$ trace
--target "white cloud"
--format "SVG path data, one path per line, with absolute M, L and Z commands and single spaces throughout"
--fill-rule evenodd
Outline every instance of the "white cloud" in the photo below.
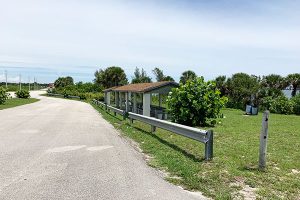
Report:
M 48 68 L 65 71 L 75 68 L 83 73 L 84 69 L 78 66 L 89 66 L 92 70 L 99 66 L 118 65 L 124 66 L 127 72 L 131 72 L 135 66 L 144 66 L 148 71 L 156 66 L 164 66 L 171 76 L 181 71 L 178 67 L 189 67 L 205 75 L 212 76 L 212 73 L 229 73 L 239 70 L 236 65 L 240 65 L 242 70 L 247 70 L 251 66 L 255 68 L 256 73 L 266 73 L 261 68 L 263 64 L 279 68 L 277 73 L 283 73 L 282 66 L 288 66 L 291 71 L 297 70 L 295 63 L 299 63 L 300 43 L 299 37 L 300 33 L 299 14 L 289 14 L 289 6 L 278 6 L 274 3 L 266 3 L 258 5 L 266 14 L 248 13 L 245 17 L 242 13 L 232 15 L 221 13 L 204 8 L 194 11 L 187 7 L 171 7 L 161 4 L 137 3 L 122 1 L 109 2 L 105 1 L 20 1 L 13 0 L 1 2 L 0 13 L 0 25 L 2 29 L 0 33 L 0 65 Z M 280 19 L 276 15 L 280 15 L 286 20 Z M 199 69 L 199 64 L 205 68 Z M 285 59 L 286 63 L 282 63 Z M 216 66 L 212 69 L 208 68 Z
M 18 77 L 20 76 L 8 76 L 7 79 L 8 83 L 19 83 L 20 78 Z M 6 80 L 5 74 L 0 74 L 0 82 L 5 82 Z

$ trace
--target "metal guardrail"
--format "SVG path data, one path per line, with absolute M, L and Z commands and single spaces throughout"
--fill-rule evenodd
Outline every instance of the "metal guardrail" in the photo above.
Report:
M 132 124 L 134 119 L 148 124 L 151 125 L 151 130 L 153 133 L 156 129 L 156 127 L 167 130 L 185 137 L 187 137 L 203 143 L 205 144 L 205 159 L 210 161 L 213 157 L 213 131 L 211 130 L 203 130 L 171 122 L 150 117 L 130 112 L 126 113 L 125 111 L 121 110 L 105 104 L 105 103 L 95 100 L 93 100 L 93 103 L 102 107 L 109 111 L 113 111 L 116 116 L 116 113 L 122 115 L 124 119 L 129 118 Z
M 46 94 L 49 96 L 53 96 L 64 97 L 64 95 L 62 94 L 48 93 Z M 71 98 L 80 99 L 80 97 L 78 96 L 74 96 L 70 95 L 66 98 Z
M 48 96 L 58 96 L 63 97 L 65 96 L 61 94 L 47 93 Z
M 78 96 L 74 96 L 70 95 L 66 98 L 71 98 L 80 99 L 80 97 Z

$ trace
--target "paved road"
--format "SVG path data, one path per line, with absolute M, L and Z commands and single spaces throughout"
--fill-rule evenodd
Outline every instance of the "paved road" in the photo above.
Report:
M 82 102 L 44 97 L 40 97 L 41 101 L 36 103 L 0 111 L 0 200 L 10 199 L 14 200 L 23 199 L 31 200 L 36 199 L 68 199 L 72 200 L 79 199 L 101 199 L 105 200 L 132 199 L 161 199 L 172 200 L 203 199 L 200 195 L 192 194 L 164 181 L 160 173 L 146 165 L 142 155 L 138 152 L 108 123 L 89 105 Z M 32 96 L 37 96 L 35 92 Z

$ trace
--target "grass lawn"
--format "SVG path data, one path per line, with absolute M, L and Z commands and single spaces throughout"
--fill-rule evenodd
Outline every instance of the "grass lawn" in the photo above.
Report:
M 1 110 L 14 107 L 23 105 L 33 103 L 39 101 L 39 99 L 31 98 L 27 99 L 11 98 L 13 99 L 8 99 L 4 104 L 0 104 L 0 110 Z
M 166 179 L 174 184 L 183 186 L 187 190 L 200 191 L 205 195 L 214 199 L 233 199 L 245 196 L 252 198 L 256 196 L 257 199 L 300 199 L 300 116 L 271 114 L 269 124 L 269 133 L 267 163 L 267 168 L 265 172 L 261 172 L 257 168 L 258 163 L 259 139 L 262 117 L 261 113 L 257 116 L 243 116 L 243 111 L 231 109 L 224 109 L 223 112 L 226 118 L 221 119 L 219 124 L 213 128 L 214 132 L 214 159 L 208 162 L 204 161 L 204 145 L 191 139 L 185 138 L 164 130 L 158 129 L 156 133 L 151 134 L 149 125 L 136 121 L 131 126 L 128 120 L 123 121 L 121 116 L 116 117 L 93 105 L 102 115 L 106 119 L 118 129 L 122 131 L 124 135 L 138 142 L 143 152 L 150 156 L 149 165 L 164 171 L 168 174 Z

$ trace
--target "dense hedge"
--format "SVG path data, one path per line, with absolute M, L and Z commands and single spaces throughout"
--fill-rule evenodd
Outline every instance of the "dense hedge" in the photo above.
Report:
M 300 73 L 291 74 L 286 77 L 274 74 L 267 75 L 262 77 L 253 75 L 249 75 L 245 73 L 236 73 L 230 77 L 222 76 L 218 76 L 215 80 L 217 84 L 217 88 L 221 91 L 221 95 L 228 97 L 228 101 L 225 107 L 240 109 L 244 110 L 247 105 L 252 105 L 261 109 L 259 110 L 263 110 L 267 108 L 273 113 L 290 114 L 299 114 L 300 110 L 299 102 L 300 100 L 295 97 L 296 91 L 300 86 Z M 293 98 L 289 99 L 283 94 L 282 90 L 287 88 L 291 89 L 293 90 L 292 94 Z
M 261 104 L 261 108 L 270 110 L 271 113 L 284 114 L 300 114 L 300 95 L 298 95 L 289 100 L 288 98 L 284 96 L 280 96 L 276 98 L 268 97 L 263 98 Z
M 293 111 L 295 114 L 300 115 L 300 94 L 297 95 L 290 100 L 294 102 L 294 106 Z
M 6 93 L 6 89 L 4 89 L 4 88 L 0 86 L 0 104 L 4 104 L 8 97 L 8 94 Z
M 104 96 L 102 92 L 80 92 L 76 90 L 71 90 L 65 89 L 59 88 L 61 89 L 56 89 L 48 90 L 48 93 L 61 94 L 65 97 L 63 98 L 69 98 L 69 96 L 76 96 L 80 97 L 81 100 L 88 100 L 95 99 L 99 101 L 104 101 Z
M 30 98 L 30 94 L 28 90 L 19 90 L 16 92 L 15 93 L 18 98 L 24 98 L 25 99 Z

